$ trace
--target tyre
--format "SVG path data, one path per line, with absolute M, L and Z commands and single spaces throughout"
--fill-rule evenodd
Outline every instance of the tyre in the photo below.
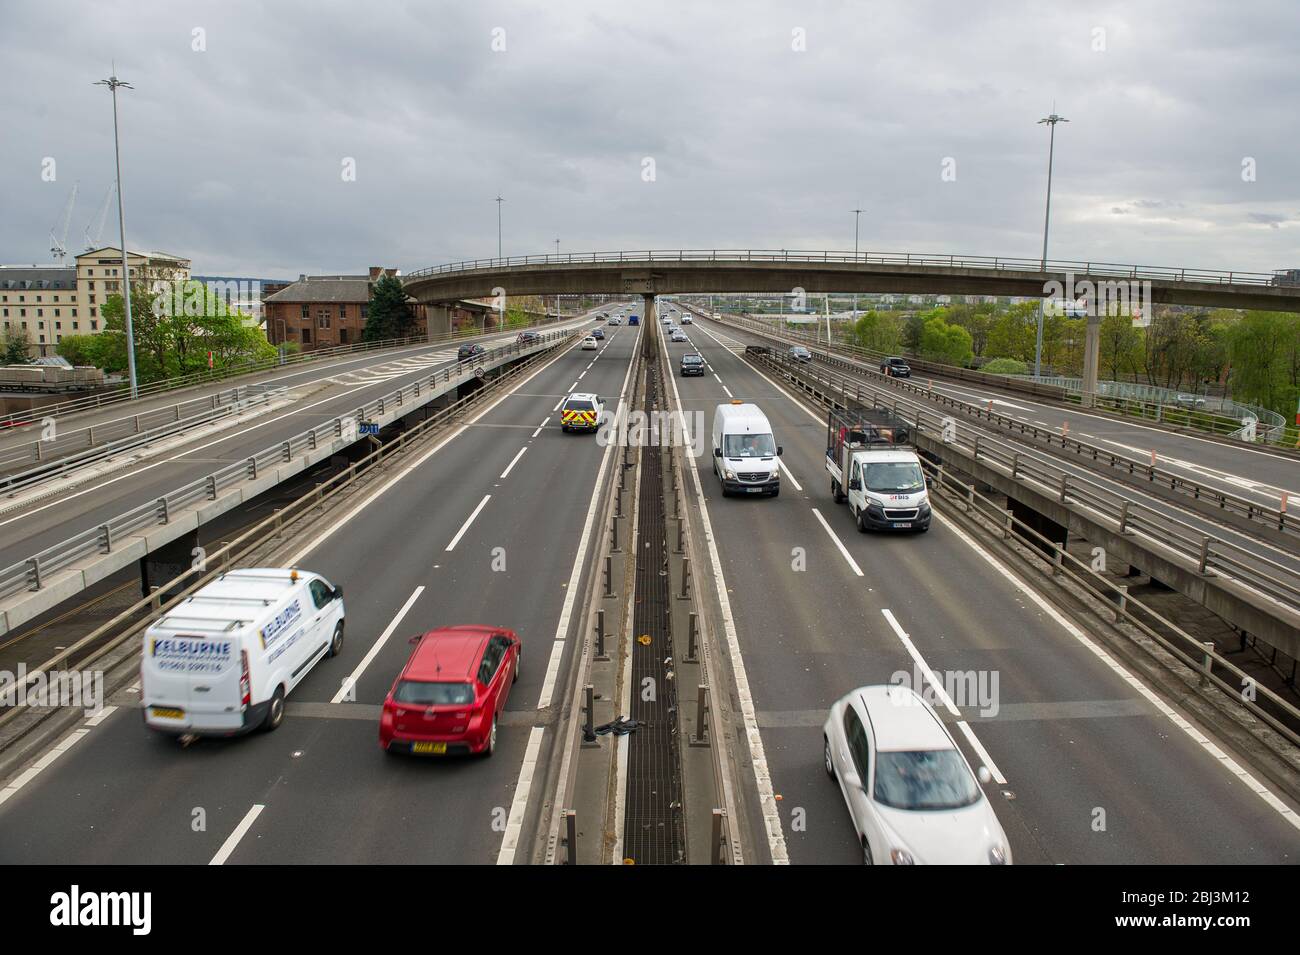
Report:
M 865 512 L 860 509 L 857 513 L 857 518 L 858 528 L 861 533 L 866 533 L 870 530 L 865 518 Z
M 869 866 L 874 865 L 874 863 L 868 840 L 863 836 L 861 842 L 862 842 L 863 864 Z
M 830 744 L 828 738 L 824 736 L 824 767 L 828 777 L 833 779 L 835 775 L 833 760 Z
M 486 758 L 490 757 L 494 754 L 497 740 L 497 717 L 494 715 L 490 729 L 487 743 L 484 748 L 482 755 Z
M 261 728 L 267 732 L 271 732 L 278 728 L 284 719 L 284 693 L 282 687 L 277 687 L 271 699 Z
M 831 483 L 831 491 L 833 502 L 838 504 L 844 502 L 844 496 L 841 492 L 839 483 L 836 479 L 832 478 Z
M 512 678 L 512 683 L 517 683 L 519 676 L 519 672 L 521 664 L 522 650 L 520 649 L 516 655 L 515 666 Z
M 339 621 L 336 625 L 332 639 L 326 656 L 332 658 L 337 656 L 341 651 L 343 645 L 344 633 L 344 625 L 343 621 Z

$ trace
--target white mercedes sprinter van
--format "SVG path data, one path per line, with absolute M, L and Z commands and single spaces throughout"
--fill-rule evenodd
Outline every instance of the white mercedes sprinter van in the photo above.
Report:
M 712 435 L 714 469 L 721 482 L 724 496 L 734 493 L 779 495 L 780 487 L 780 468 L 777 460 L 783 449 L 776 445 L 771 426 L 757 405 L 734 400 L 728 404 L 721 404 L 716 407 Z
M 284 718 L 284 699 L 322 657 L 336 655 L 342 647 L 344 628 L 342 591 L 317 574 L 293 569 L 240 569 L 221 575 L 151 624 L 144 636 L 141 673 L 141 703 L 147 727 L 176 735 L 235 735 L 259 728 L 274 730 Z

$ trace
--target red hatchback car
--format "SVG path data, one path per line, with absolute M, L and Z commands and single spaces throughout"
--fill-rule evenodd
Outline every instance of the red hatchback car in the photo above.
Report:
M 496 748 L 498 716 L 503 710 L 513 683 L 517 678 L 522 645 L 515 632 L 499 627 L 466 625 L 436 629 L 412 638 L 413 652 L 384 700 L 379 731 L 379 746 L 387 752 L 426 755 L 476 753 L 490 756 Z

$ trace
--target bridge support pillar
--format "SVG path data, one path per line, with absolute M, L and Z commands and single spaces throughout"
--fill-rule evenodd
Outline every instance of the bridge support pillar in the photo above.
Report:
M 190 569 L 203 555 L 199 551 L 198 529 L 191 531 L 151 552 L 139 560 L 141 578 L 142 596 L 149 596 L 155 588 L 165 588 L 173 580 Z M 173 593 L 165 592 L 163 597 L 169 597 Z
M 1091 315 L 1087 318 L 1085 339 L 1081 399 L 1083 407 L 1092 407 L 1098 384 L 1100 327 L 1101 317 Z
M 448 335 L 452 331 L 451 324 L 451 310 L 449 306 L 435 303 L 428 305 L 426 309 L 428 330 L 429 336 Z
M 643 307 L 642 323 L 648 327 L 643 339 L 646 358 L 651 358 L 655 355 L 658 336 L 655 330 L 658 324 L 658 318 L 656 312 L 654 293 L 642 293 Z

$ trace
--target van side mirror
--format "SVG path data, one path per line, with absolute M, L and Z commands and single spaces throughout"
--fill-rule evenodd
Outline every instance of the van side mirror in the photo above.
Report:
M 861 480 L 857 478 L 851 478 L 849 482 L 849 489 L 853 491 L 860 491 L 862 488 Z
M 343 595 L 343 591 L 342 587 L 337 585 L 333 588 L 332 595 L 332 599 L 338 600 L 342 599 Z
M 782 456 L 783 452 L 783 447 L 781 446 L 777 446 L 776 452 L 777 456 Z
M 418 644 L 421 639 L 422 634 L 417 634 L 409 638 L 408 643 L 412 645 Z
M 713 453 L 715 458 L 722 458 L 722 452 L 721 448 L 715 448 Z

